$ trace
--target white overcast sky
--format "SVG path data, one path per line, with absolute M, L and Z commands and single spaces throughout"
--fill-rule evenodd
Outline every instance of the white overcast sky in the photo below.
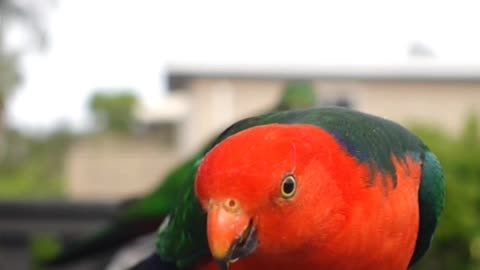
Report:
M 93 90 L 100 88 L 133 88 L 149 104 L 160 102 L 164 86 L 162 77 L 168 64 L 253 66 L 308 67 L 332 64 L 336 65 L 403 64 L 410 62 L 406 51 L 412 42 L 420 42 L 433 50 L 435 57 L 432 63 L 480 64 L 480 15 L 480 2 L 444 1 L 277 1 L 217 1 L 203 0 L 199 1 L 85 0 L 58 0 L 57 5 L 48 12 L 46 27 L 48 31 L 49 47 L 43 52 L 30 53 L 22 59 L 24 82 L 13 97 L 8 110 L 8 122 L 15 126 L 32 129 L 48 129 L 60 123 L 66 123 L 77 128 L 85 127 L 87 122 L 86 102 Z M 11 44 L 21 44 L 21 31 L 11 31 Z

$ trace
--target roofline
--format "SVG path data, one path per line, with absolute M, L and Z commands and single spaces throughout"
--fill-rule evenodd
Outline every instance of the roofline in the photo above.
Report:
M 467 83 L 480 82 L 480 66 L 443 66 L 421 65 L 361 66 L 326 66 L 302 68 L 253 67 L 211 66 L 185 66 L 173 65 L 166 68 L 169 81 L 173 81 L 203 78 L 206 79 L 240 79 L 271 80 L 275 79 L 282 80 L 317 80 L 340 81 L 362 80 L 365 81 L 412 81 L 425 82 L 429 81 L 438 82 L 460 82 Z

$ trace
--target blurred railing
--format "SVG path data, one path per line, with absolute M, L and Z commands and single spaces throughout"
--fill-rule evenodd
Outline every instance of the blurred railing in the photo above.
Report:
M 21 202 L 11 201 L 9 202 L 0 202 L 0 269 L 14 269 L 18 270 L 31 269 L 32 265 L 31 243 L 31 239 L 39 235 L 54 235 L 64 240 L 72 240 L 80 238 L 92 233 L 114 216 L 116 208 L 116 204 L 102 203 L 87 203 L 59 201 L 31 201 Z M 87 265 L 67 269 L 92 269 L 97 268 L 91 262 Z

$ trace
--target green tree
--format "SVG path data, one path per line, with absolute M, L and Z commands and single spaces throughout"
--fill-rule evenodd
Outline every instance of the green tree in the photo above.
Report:
M 103 128 L 107 130 L 124 132 L 130 129 L 134 119 L 133 111 L 137 103 L 137 99 L 135 95 L 131 94 L 131 91 L 124 91 L 116 93 L 106 93 L 103 91 L 97 91 L 91 98 L 89 104 L 90 109 L 99 125 Z
M 297 81 L 295 82 L 289 82 L 286 86 L 283 93 L 281 100 L 277 107 L 277 110 L 281 110 L 298 109 L 314 107 L 316 105 L 317 99 L 313 88 L 311 83 L 302 81 Z

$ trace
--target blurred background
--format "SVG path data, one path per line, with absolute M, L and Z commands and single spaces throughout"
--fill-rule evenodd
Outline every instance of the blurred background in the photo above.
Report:
M 125 201 L 151 192 L 173 168 L 189 158 L 217 133 L 236 120 L 278 109 L 330 106 L 342 106 L 378 115 L 399 122 L 415 131 L 438 156 L 445 169 L 447 184 L 447 205 L 431 250 L 415 269 L 480 269 L 480 79 L 480 38 L 476 33 L 480 20 L 477 14 L 480 4 L 473 2 L 404 1 L 393 3 L 382 1 L 344 1 L 307 3 L 300 1 L 242 1 L 226 3 L 222 1 L 0 0 L 0 269 L 35 269 L 36 258 L 53 254 L 65 246 L 96 231 L 117 215 Z M 110 256 L 105 255 L 67 269 L 100 269 L 109 264 Z

